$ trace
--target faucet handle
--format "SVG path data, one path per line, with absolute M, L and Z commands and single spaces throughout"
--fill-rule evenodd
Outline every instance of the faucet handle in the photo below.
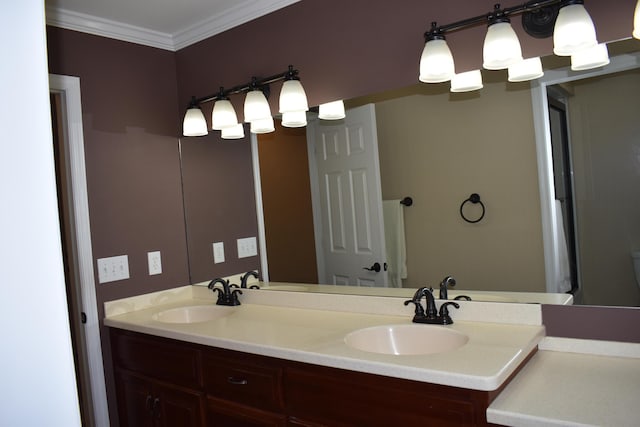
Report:
M 419 299 L 413 299 L 404 301 L 405 306 L 411 303 L 415 304 L 415 316 L 422 317 L 424 317 L 424 310 L 421 304 Z
M 447 306 L 451 305 L 457 309 L 459 308 L 459 304 L 454 302 L 446 302 L 441 305 L 440 308 L 439 312 L 439 316 L 443 325 L 446 325 L 453 324 L 453 321 L 450 316 L 449 313 Z

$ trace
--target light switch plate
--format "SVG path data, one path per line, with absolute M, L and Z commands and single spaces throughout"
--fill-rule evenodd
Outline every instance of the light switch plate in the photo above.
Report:
M 156 251 L 147 253 L 148 257 L 148 267 L 149 275 L 157 275 L 162 273 L 161 252 L 159 251 Z
M 251 237 L 247 238 L 237 239 L 238 258 L 244 258 L 253 256 L 257 256 L 257 242 L 256 237 Z
M 126 279 L 130 278 L 129 273 L 128 256 L 125 255 L 111 257 L 98 259 L 97 261 L 98 269 L 98 275 L 99 283 L 107 283 Z
M 224 242 L 217 242 L 213 243 L 213 251 L 214 263 L 216 264 L 225 262 L 224 246 Z

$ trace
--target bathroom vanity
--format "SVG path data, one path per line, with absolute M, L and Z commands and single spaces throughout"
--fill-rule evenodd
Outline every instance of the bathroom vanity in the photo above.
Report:
M 408 425 L 415 423 L 439 425 L 487 425 L 486 410 L 489 405 L 536 349 L 545 332 L 533 304 L 462 303 L 461 308 L 453 313 L 455 324 L 447 326 L 411 325 L 412 308 L 404 306 L 399 298 L 321 295 L 243 290 L 242 305 L 237 307 L 218 307 L 214 305 L 214 294 L 204 288 L 194 286 L 107 303 L 105 325 L 109 325 L 121 425 L 321 426 Z M 353 332 L 388 326 L 417 327 L 417 334 L 435 327 L 468 337 L 462 346 L 439 353 L 440 338 L 433 338 L 435 351 L 430 354 L 387 354 L 371 350 L 365 351 L 346 344 L 345 337 Z M 471 321 L 480 312 L 493 317 L 492 323 Z M 516 310 L 523 320 L 515 325 L 511 316 Z

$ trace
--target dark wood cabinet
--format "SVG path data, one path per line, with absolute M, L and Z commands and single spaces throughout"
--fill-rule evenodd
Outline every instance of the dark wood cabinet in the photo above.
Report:
M 230 427 L 344 427 L 408 425 L 467 426 L 487 426 L 486 409 L 500 390 L 489 392 L 464 389 L 319 366 L 193 344 L 111 328 L 111 338 L 121 426 L 197 426 Z

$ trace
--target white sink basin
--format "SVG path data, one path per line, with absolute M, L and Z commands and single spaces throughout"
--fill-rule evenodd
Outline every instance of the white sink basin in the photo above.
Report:
M 422 355 L 439 353 L 453 350 L 462 346 L 468 342 L 468 336 L 460 332 L 442 326 L 432 325 L 413 324 L 409 325 L 384 325 L 357 330 L 348 334 L 345 338 L 346 344 L 357 349 L 368 352 L 395 355 Z
M 233 312 L 234 308 L 235 307 L 211 305 L 201 305 L 197 306 L 189 306 L 170 309 L 157 313 L 152 316 L 154 320 L 165 323 L 196 323 L 209 321 L 227 316 Z

